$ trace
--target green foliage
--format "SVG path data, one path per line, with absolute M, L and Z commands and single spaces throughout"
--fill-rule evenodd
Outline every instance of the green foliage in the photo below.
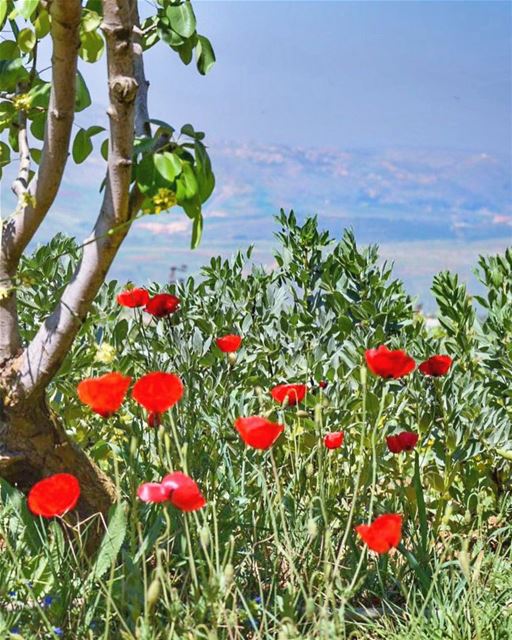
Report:
M 191 62 L 195 50 L 197 69 L 201 75 L 206 75 L 215 62 L 215 55 L 210 41 L 205 36 L 197 34 L 196 27 L 196 20 L 191 1 L 160 0 L 158 3 L 160 7 L 156 16 L 145 21 L 143 28 L 150 33 L 145 36 L 145 47 L 150 48 L 156 41 L 156 37 L 152 29 L 156 29 L 158 36 L 178 53 L 183 63 L 187 65 Z
M 210 196 L 215 186 L 215 180 L 207 150 L 202 141 L 205 134 L 195 130 L 191 124 L 187 124 L 182 127 L 179 136 L 175 137 L 175 129 L 166 122 L 159 120 L 151 120 L 158 127 L 152 138 L 145 137 L 137 140 L 135 146 L 135 156 L 137 160 L 135 170 L 135 179 L 140 190 L 146 198 L 141 209 L 148 214 L 161 212 L 176 204 L 182 207 L 188 217 L 193 220 L 193 230 L 191 242 L 192 248 L 196 248 L 200 241 L 202 229 L 202 206 Z
M 36 0 L 0 0 L 0 24 L 6 24 L 5 34 L 0 46 L 0 169 L 10 163 L 18 150 L 18 131 L 21 113 L 25 116 L 30 134 L 29 146 L 32 161 L 37 165 L 40 160 L 49 104 L 51 84 L 41 77 L 43 70 L 38 63 L 37 50 L 42 40 L 51 38 L 51 19 L 46 6 Z M 162 120 L 151 120 L 147 135 L 135 142 L 132 177 L 146 197 L 143 207 L 144 213 L 160 213 L 177 204 L 193 222 L 191 244 L 194 249 L 200 242 L 203 224 L 202 206 L 209 198 L 215 186 L 215 180 L 204 139 L 205 133 L 195 130 L 191 124 L 185 124 L 174 138 L 175 128 Z M 156 12 L 140 25 L 140 37 L 144 50 L 162 41 L 176 51 L 185 64 L 189 64 L 195 54 L 199 73 L 206 75 L 216 59 L 211 43 L 206 37 L 197 33 L 197 22 L 191 1 L 161 0 L 154 8 Z M 99 61 L 105 49 L 105 43 L 102 31 L 102 4 L 100 0 L 88 0 L 82 9 L 79 33 L 80 39 L 79 56 L 87 62 L 93 64 Z M 72 141 L 71 156 L 75 164 L 81 164 L 94 152 L 93 137 L 105 129 L 99 125 L 81 126 L 79 122 Z M 80 114 L 91 105 L 92 99 L 83 76 L 77 71 L 75 111 Z M 101 157 L 108 160 L 108 140 L 103 139 L 100 144 Z
M 13 488 L 2 487 L 0 530 L 9 561 L 0 562 L 1 598 L 16 589 L 35 602 L 51 591 L 59 601 L 48 610 L 17 608 L 2 614 L 0 629 L 20 624 L 28 637 L 42 637 L 52 625 L 64 626 L 70 637 L 171 638 L 404 638 L 509 637 L 512 627 L 509 607 L 512 559 L 510 553 L 510 437 L 510 354 L 504 346 L 509 337 L 510 255 L 480 260 L 479 273 L 487 291 L 479 300 L 486 313 L 480 318 L 460 281 L 450 274 L 439 274 L 432 287 L 440 305 L 441 330 L 429 331 L 389 266 L 379 261 L 376 247 L 359 248 L 350 230 L 338 242 L 318 228 L 316 217 L 299 224 L 295 214 L 280 212 L 274 271 L 251 265 L 251 249 L 226 260 L 214 257 L 197 278 L 163 288 L 181 298 L 180 310 L 169 318 L 156 321 L 143 312 L 115 305 L 118 282 L 105 284 L 51 390 L 52 407 L 63 417 L 71 434 L 118 484 L 123 500 L 111 520 L 109 535 L 91 562 L 82 552 L 83 536 L 76 537 L 73 553 L 56 528 L 35 521 L 27 512 L 24 499 Z M 143 412 L 131 399 L 108 421 L 90 413 L 76 398 L 77 382 L 115 369 L 136 378 L 151 370 L 177 371 L 185 384 L 186 396 L 165 417 L 160 429 L 149 429 Z M 71 240 L 59 236 L 24 260 L 18 287 L 23 337 L 29 339 L 54 303 L 81 253 Z M 419 361 L 437 353 L 450 353 L 456 363 L 445 378 L 429 379 L 416 372 L 400 380 L 383 381 L 365 373 L 364 349 L 382 344 L 404 348 Z M 209 504 L 197 514 L 184 514 L 161 505 L 145 506 L 135 496 L 140 482 L 159 480 L 170 470 L 185 470 L 199 482 Z M 404 536 L 398 552 L 386 556 L 365 555 L 352 527 L 383 511 L 404 514 Z M 285 423 L 285 431 L 270 453 L 244 449 L 232 425 L 237 417 L 258 414 Z M 267 390 L 282 381 L 308 382 L 311 388 L 302 406 L 283 410 L 272 401 Z M 395 456 L 386 449 L 385 436 L 404 429 L 420 434 L 417 452 Z M 234 364 L 214 346 L 215 336 L 235 332 L 244 338 Z M 321 442 L 326 431 L 345 431 L 343 448 L 328 452 Z M 113 348 L 112 360 L 104 358 L 106 344 Z M 319 389 L 318 380 L 328 380 L 327 389 Z
M 109 523 L 104 537 L 98 550 L 97 555 L 92 570 L 92 575 L 95 579 L 99 579 L 113 566 L 120 551 L 125 538 L 127 529 L 126 506 L 123 502 L 118 502 L 112 509 L 111 514 L 109 514 Z

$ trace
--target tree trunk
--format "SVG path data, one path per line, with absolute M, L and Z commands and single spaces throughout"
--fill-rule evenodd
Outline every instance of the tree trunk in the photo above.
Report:
M 111 481 L 67 435 L 60 420 L 49 406 L 44 393 L 11 406 L 9 395 L 5 396 L 0 407 L 0 475 L 11 484 L 24 492 L 28 491 L 33 484 L 45 476 L 64 472 L 73 474 L 80 481 L 81 495 L 76 511 L 80 522 L 98 513 L 106 516 L 110 507 L 116 499 L 116 489 Z

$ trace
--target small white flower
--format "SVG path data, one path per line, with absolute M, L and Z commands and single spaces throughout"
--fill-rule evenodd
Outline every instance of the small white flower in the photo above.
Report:
M 116 355 L 116 351 L 114 347 L 110 344 L 103 342 L 97 349 L 95 357 L 95 361 L 105 364 L 108 364 L 114 361 Z

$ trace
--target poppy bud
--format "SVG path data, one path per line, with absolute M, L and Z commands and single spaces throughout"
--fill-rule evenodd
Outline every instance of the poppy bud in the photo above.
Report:
M 315 603 L 313 598 L 309 598 L 306 600 L 306 604 L 305 611 L 307 619 L 311 619 L 314 617 L 315 611 Z
M 458 554 L 458 559 L 463 575 L 469 583 L 471 580 L 470 557 L 468 551 L 467 545 L 467 541 L 464 542 L 463 548 Z
M 309 417 L 309 413 L 306 411 L 302 410 L 298 410 L 296 413 L 297 417 L 302 417 L 306 418 Z
M 151 583 L 147 591 L 146 598 L 148 609 L 150 612 L 158 600 L 160 596 L 161 589 L 160 580 L 156 577 Z
M 228 563 L 225 568 L 223 576 L 226 587 L 228 587 L 232 584 L 234 577 L 234 569 L 232 564 Z
M 311 463 L 309 463 L 306 467 L 306 476 L 309 477 L 313 477 L 315 473 L 315 469 L 313 464 Z
M 206 548 L 209 544 L 210 540 L 210 536 L 208 527 L 204 526 L 200 529 L 200 538 L 202 545 Z
M 233 366 L 236 364 L 237 360 L 237 354 L 233 352 L 229 352 L 227 355 L 227 359 L 229 364 L 232 366 Z

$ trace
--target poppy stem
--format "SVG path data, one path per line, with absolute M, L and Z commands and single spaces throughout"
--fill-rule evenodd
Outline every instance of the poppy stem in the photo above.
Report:
M 370 501 L 368 513 L 368 524 L 372 522 L 377 475 L 376 435 L 384 411 L 384 407 L 387 389 L 386 383 L 384 383 L 382 390 L 380 405 L 378 414 L 373 426 L 371 436 L 372 458 L 372 482 L 370 490 Z M 362 552 L 352 580 L 346 592 L 346 598 L 350 597 L 357 583 L 362 567 L 364 561 L 366 557 L 366 546 Z
M 364 467 L 364 445 L 366 434 L 367 395 L 366 382 L 367 379 L 365 367 L 361 367 L 360 374 L 362 393 L 362 399 L 361 432 L 357 457 L 358 463 L 354 487 L 354 492 L 343 537 L 336 558 L 332 574 L 334 576 L 337 574 L 345 546 L 352 527 L 354 513 L 359 493 L 362 471 Z

